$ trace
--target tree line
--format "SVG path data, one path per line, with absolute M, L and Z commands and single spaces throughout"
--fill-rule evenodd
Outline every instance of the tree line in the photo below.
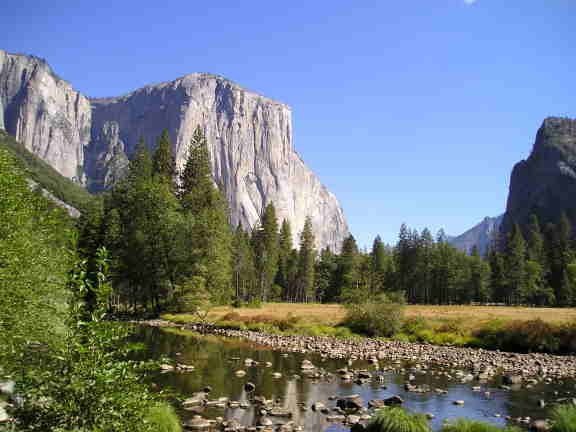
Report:
M 435 304 L 496 303 L 570 306 L 576 302 L 576 255 L 567 217 L 542 228 L 534 215 L 526 228 L 515 225 L 507 235 L 496 238 L 486 257 L 480 255 L 475 247 L 469 255 L 449 245 L 443 230 L 434 237 L 427 228 L 419 232 L 402 225 L 396 245 L 388 247 L 376 236 L 370 251 L 360 251 L 352 234 L 345 239 L 338 254 L 329 249 L 316 250 L 311 218 L 307 218 L 296 246 L 290 221 L 278 219 L 273 202 L 266 206 L 257 225 L 251 229 L 231 226 L 226 199 L 212 178 L 208 144 L 199 125 L 194 132 L 185 166 L 178 173 L 168 132 L 164 131 L 158 139 L 155 152 L 151 153 L 142 139 L 138 145 L 125 178 L 93 204 L 83 216 L 80 225 L 80 249 L 87 257 L 101 246 L 105 246 L 112 257 L 113 305 L 136 311 L 189 310 L 203 302 L 235 304 L 274 301 L 297 302 L 330 302 L 351 303 L 385 294 L 402 292 L 409 303 Z

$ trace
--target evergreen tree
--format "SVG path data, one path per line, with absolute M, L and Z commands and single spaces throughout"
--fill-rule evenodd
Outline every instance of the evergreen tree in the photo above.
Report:
M 372 295 L 375 295 L 384 292 L 386 287 L 386 277 L 389 266 L 388 262 L 389 260 L 384 244 L 379 235 L 374 240 L 370 256 L 371 260 L 371 276 L 370 291 Z
M 164 129 L 158 140 L 156 150 L 153 157 L 153 173 L 172 187 L 176 172 L 175 161 L 172 152 L 172 146 L 169 135 L 168 130 Z
M 504 299 L 507 304 L 514 304 L 518 303 L 519 299 L 525 296 L 526 288 L 526 271 L 525 267 L 526 259 L 526 244 L 519 225 L 515 224 L 510 232 L 505 251 L 505 273 L 507 276 L 507 284 Z
M 539 223 L 538 219 L 536 215 L 532 214 L 527 228 L 527 234 L 526 238 L 527 242 L 527 256 L 529 260 L 539 263 L 543 267 L 545 267 L 545 253 L 544 240 Z
M 250 237 L 239 224 L 235 232 L 233 243 L 233 269 L 234 273 L 232 282 L 235 287 L 236 299 L 243 301 L 251 301 L 257 294 L 255 290 L 257 286 L 256 273 L 254 262 L 253 252 L 250 243 Z
M 319 259 L 316 265 L 315 275 L 316 295 L 319 301 L 324 302 L 332 302 L 336 300 L 335 285 L 334 281 L 337 268 L 337 258 L 327 246 L 321 251 Z
M 314 246 L 314 238 L 311 219 L 307 217 L 302 231 L 300 237 L 300 243 L 297 278 L 297 287 L 298 291 L 297 296 L 298 301 L 303 302 L 315 301 L 314 278 L 316 252 Z
M 357 302 L 366 297 L 367 293 L 361 292 L 360 281 L 360 256 L 355 238 L 350 234 L 343 242 L 341 253 L 339 259 L 336 277 L 336 298 L 343 302 L 349 303 Z
M 491 297 L 490 288 L 490 283 L 489 279 L 490 275 L 490 268 L 488 264 L 480 255 L 476 244 L 472 249 L 471 254 L 469 259 L 470 273 L 468 295 L 468 301 L 472 300 L 478 302 L 485 303 L 489 301 Z
M 253 245 L 255 253 L 256 266 L 258 273 L 260 289 L 260 298 L 263 302 L 268 300 L 278 269 L 278 251 L 279 247 L 278 230 L 278 224 L 274 205 L 270 202 L 266 207 L 262 216 L 260 227 L 254 231 L 253 240 Z
M 194 283 L 198 290 L 207 292 L 213 302 L 221 303 L 229 300 L 232 295 L 231 285 L 232 265 L 232 235 L 229 224 L 227 204 L 222 194 L 212 180 L 210 161 L 207 142 L 200 127 L 196 127 L 185 166 L 180 179 L 181 186 L 180 199 L 184 210 L 192 215 L 194 219 L 192 237 L 193 241 Z
M 280 286 L 282 290 L 281 298 L 284 300 L 293 300 L 293 287 L 289 284 L 288 263 L 293 247 L 293 243 L 291 227 L 288 220 L 284 219 L 281 226 L 279 237 L 278 266 L 278 271 L 276 277 L 276 284 Z

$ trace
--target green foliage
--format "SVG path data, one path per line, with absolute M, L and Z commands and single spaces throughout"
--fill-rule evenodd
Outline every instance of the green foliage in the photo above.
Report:
M 554 408 L 551 418 L 552 424 L 551 432 L 572 432 L 576 431 L 576 407 L 568 405 L 561 405 Z
M 298 260 L 298 266 L 296 284 L 296 295 L 295 300 L 302 302 L 312 301 L 316 299 L 314 288 L 315 266 L 316 252 L 313 245 L 315 241 L 313 232 L 311 219 L 307 216 L 300 238 L 300 244 Z
M 476 420 L 464 419 L 457 419 L 449 423 L 444 424 L 440 432 L 520 432 L 522 429 L 515 427 L 506 427 L 502 428 L 496 425 Z
M 61 210 L 53 208 L 44 198 L 30 191 L 18 163 L 8 151 L 0 148 L 0 213 L 3 219 L 0 228 L 0 310 L 0 365 L 17 365 L 29 346 L 37 344 L 52 346 L 60 346 L 66 330 L 65 323 L 68 293 L 65 288 L 68 270 L 72 260 L 72 232 L 69 220 Z
M 0 130 L 0 149 L 11 155 L 16 164 L 26 177 L 31 179 L 53 194 L 57 198 L 74 207 L 82 212 L 89 204 L 93 197 L 81 186 L 68 178 L 64 177 L 48 164 L 30 152 L 21 144 L 5 132 Z
M 158 140 L 155 152 L 152 159 L 153 165 L 153 174 L 158 177 L 159 180 L 171 186 L 173 185 L 174 178 L 176 174 L 176 170 L 174 158 L 172 152 L 172 146 L 168 132 L 165 128 Z
M 181 432 L 182 428 L 180 421 L 173 408 L 173 407 L 165 403 L 158 403 L 149 409 L 146 419 L 154 432 Z
M 354 237 L 351 235 L 344 239 L 341 253 L 339 257 L 335 278 L 335 291 L 332 297 L 345 303 L 356 303 L 367 298 L 367 287 L 361 285 L 360 270 L 361 257 Z
M 261 226 L 254 230 L 252 238 L 252 245 L 254 250 L 255 262 L 258 274 L 259 292 L 259 296 L 262 301 L 268 301 L 270 292 L 278 270 L 279 243 L 278 224 L 274 205 L 270 203 L 265 207 L 261 220 Z
M 413 414 L 401 408 L 390 408 L 377 411 L 366 428 L 366 432 L 430 432 L 431 430 L 427 420 L 425 416 L 421 414 Z
M 576 351 L 576 323 L 556 325 L 537 319 L 538 320 L 523 321 L 504 323 L 497 321 L 493 321 L 473 333 L 476 339 L 475 344 L 482 347 L 507 351 L 522 352 L 571 353 Z
M 344 324 L 356 333 L 374 337 L 390 337 L 397 333 L 401 328 L 404 314 L 404 302 L 396 296 L 396 298 L 392 298 L 383 294 L 377 299 L 360 303 L 355 303 L 347 305 L 347 315 L 345 319 Z

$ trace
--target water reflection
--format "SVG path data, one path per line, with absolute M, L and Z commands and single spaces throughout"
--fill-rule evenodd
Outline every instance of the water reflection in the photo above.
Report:
M 288 410 L 293 414 L 292 420 L 303 427 L 305 431 L 345 431 L 349 429 L 339 424 L 329 422 L 326 415 L 309 409 L 312 404 L 319 401 L 330 407 L 335 407 L 334 397 L 359 394 L 366 403 L 373 399 L 384 399 L 398 393 L 405 401 L 405 406 L 413 411 L 432 414 L 434 418 L 430 424 L 437 430 L 445 419 L 464 417 L 504 424 L 506 416 L 518 417 L 545 418 L 550 402 L 574 397 L 575 388 L 573 380 L 554 385 L 538 384 L 529 389 L 524 388 L 510 391 L 500 389 L 499 379 L 484 384 L 472 383 L 462 383 L 454 377 L 455 372 L 445 368 L 431 367 L 422 371 L 412 369 L 411 365 L 395 366 L 394 370 L 379 370 L 366 362 L 354 362 L 353 369 L 368 369 L 382 378 L 362 385 L 351 382 L 343 382 L 337 377 L 330 381 L 308 379 L 300 370 L 301 361 L 308 358 L 317 366 L 331 372 L 346 366 L 346 360 L 326 360 L 317 355 L 283 354 L 241 340 L 202 336 L 177 330 L 142 327 L 138 329 L 137 338 L 148 346 L 144 355 L 152 358 L 168 357 L 176 362 L 195 366 L 195 372 L 158 374 L 151 378 L 160 386 L 174 391 L 182 397 L 188 397 L 208 385 L 212 387 L 210 399 L 227 397 L 234 401 L 247 402 L 249 397 L 244 390 L 244 383 L 251 382 L 256 385 L 256 394 L 277 401 L 277 405 Z M 246 409 L 238 408 L 205 408 L 201 414 L 208 418 L 222 417 L 236 420 L 244 425 L 254 425 L 257 420 L 253 405 Z M 428 387 L 431 391 L 424 393 L 407 392 L 404 387 L 408 381 L 416 387 Z M 257 367 L 246 367 L 244 361 L 247 357 L 259 363 Z M 246 376 L 240 378 L 234 373 L 238 370 L 246 370 Z M 456 400 L 464 400 L 464 406 L 454 405 Z M 390 369 L 392 365 L 379 364 L 382 369 Z M 183 417 L 190 417 L 192 412 L 182 411 Z M 540 400 L 548 401 L 546 407 L 540 406 Z M 274 372 L 281 372 L 281 378 L 274 377 Z M 273 366 L 265 367 L 266 362 L 270 362 Z

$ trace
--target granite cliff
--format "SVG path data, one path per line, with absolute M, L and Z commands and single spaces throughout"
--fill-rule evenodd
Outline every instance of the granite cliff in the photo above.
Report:
M 286 218 L 291 222 L 296 239 L 307 216 L 311 216 L 318 247 L 328 246 L 337 250 L 348 231 L 343 212 L 336 198 L 304 163 L 293 147 L 291 112 L 288 106 L 251 92 L 224 78 L 209 74 L 191 74 L 169 82 L 144 87 L 121 97 L 90 99 L 77 92 L 66 82 L 57 77 L 44 60 L 30 56 L 9 54 L 0 50 L 0 126 L 63 175 L 85 185 L 92 192 L 108 188 L 124 174 L 139 137 L 143 137 L 151 149 L 163 129 L 167 129 L 172 139 L 177 166 L 183 167 L 194 128 L 200 124 L 208 138 L 215 181 L 222 186 L 230 205 L 232 223 L 252 227 L 257 224 L 264 207 L 271 202 L 275 204 L 279 219 Z
M 532 151 L 528 158 L 516 164 L 512 172 L 506 210 L 502 226 L 502 232 L 507 232 L 514 223 L 522 225 L 527 223 L 531 214 L 537 215 L 542 225 L 549 222 L 557 222 L 564 211 L 574 226 L 576 226 L 576 152 L 576 120 L 565 118 L 550 117 L 545 119 L 537 133 Z

